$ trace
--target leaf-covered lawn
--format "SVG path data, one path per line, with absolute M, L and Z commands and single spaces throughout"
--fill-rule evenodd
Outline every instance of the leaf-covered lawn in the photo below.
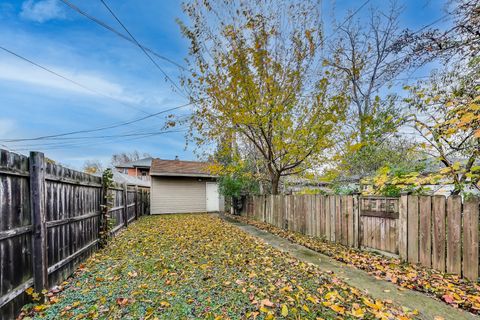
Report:
M 393 305 L 391 301 L 374 301 L 357 289 L 350 287 L 335 277 L 277 250 L 218 218 L 207 215 L 170 215 L 146 217 L 131 225 L 105 248 L 91 257 L 63 287 L 60 292 L 50 296 L 50 302 L 45 305 L 30 306 L 25 314 L 34 318 L 57 319 L 61 318 L 156 319 L 184 319 L 188 318 L 227 319 L 251 318 L 264 319 L 284 318 L 293 319 L 352 319 L 357 318 L 376 319 L 410 319 L 414 314 Z
M 232 216 L 233 218 L 289 240 L 294 243 L 300 244 L 313 250 L 329 256 L 337 260 L 364 270 L 378 278 L 392 282 L 402 287 L 408 288 L 433 295 L 445 302 L 456 307 L 460 307 L 473 313 L 480 314 L 480 287 L 479 283 L 472 282 L 461 278 L 455 275 L 441 273 L 434 270 L 406 263 L 394 258 L 390 258 L 370 252 L 357 250 L 340 245 L 327 242 L 321 239 L 281 229 L 266 223 L 248 219 L 244 217 Z

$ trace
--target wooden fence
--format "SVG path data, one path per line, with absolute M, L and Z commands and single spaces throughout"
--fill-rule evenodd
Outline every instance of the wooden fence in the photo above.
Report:
M 397 255 L 404 260 L 441 271 L 460 275 L 471 280 L 477 281 L 479 276 L 479 198 L 470 199 L 462 203 L 462 198 L 458 196 L 427 196 L 403 195 L 399 198 L 381 197 L 366 197 L 355 195 L 271 195 L 248 197 L 242 215 L 274 225 L 281 228 L 320 238 L 352 247 L 373 249 L 385 253 Z
M 101 178 L 76 171 L 45 161 L 43 154 L 34 152 L 28 157 L 0 150 L 0 319 L 14 319 L 19 310 L 30 299 L 25 293 L 26 289 L 32 286 L 39 292 L 44 288 L 49 288 L 59 283 L 71 275 L 81 261 L 85 260 L 98 247 L 101 207 L 104 202 Z M 148 213 L 149 189 L 135 186 L 117 185 L 110 191 L 114 196 L 114 206 L 109 213 L 114 223 L 113 231 L 117 231 L 139 216 Z

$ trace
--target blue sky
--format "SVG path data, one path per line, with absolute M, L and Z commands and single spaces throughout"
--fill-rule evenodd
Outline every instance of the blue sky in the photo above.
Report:
M 103 95 L 88 91 L 44 71 L 1 50 L 0 51 L 0 139 L 27 138 L 102 127 L 131 120 L 169 108 L 184 104 L 186 99 L 174 91 L 161 73 L 138 48 L 80 15 L 58 0 L 30 0 L 6 1 L 0 0 L 0 45 L 12 51 L 49 68 Z M 137 150 L 162 158 L 196 159 L 192 146 L 185 149 L 184 133 L 180 132 L 141 138 L 135 135 L 141 133 L 152 133 L 160 130 L 165 120 L 163 114 L 128 126 L 78 136 L 120 135 L 125 134 L 134 136 L 112 138 L 51 141 L 38 141 L 6 144 L 11 149 L 23 153 L 33 150 L 44 151 L 48 157 L 75 168 L 80 168 L 85 160 L 97 159 L 108 164 L 112 153 Z M 175 18 L 183 18 L 180 1 L 168 0 L 107 0 L 110 6 L 137 39 L 144 45 L 181 64 L 187 53 L 187 44 L 180 34 Z M 405 10 L 402 15 L 401 25 L 415 30 L 444 15 L 445 0 L 404 0 Z M 327 35 L 330 29 L 332 19 L 342 20 L 346 12 L 357 8 L 365 1 L 324 0 L 324 16 Z M 98 0 L 70 0 L 83 10 L 120 30 L 122 29 Z M 172 79 L 177 79 L 179 74 L 177 67 L 161 60 L 156 61 Z M 371 0 L 369 5 L 384 7 L 386 0 Z M 189 110 L 187 106 L 174 112 L 179 115 L 188 114 Z M 358 14 L 357 18 L 362 19 L 369 12 L 367 7 Z M 419 70 L 416 75 L 422 75 L 427 71 Z

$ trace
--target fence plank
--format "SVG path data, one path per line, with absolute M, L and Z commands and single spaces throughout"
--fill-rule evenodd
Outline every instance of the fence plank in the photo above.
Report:
M 463 219 L 463 275 L 468 279 L 476 281 L 479 275 L 479 209 L 479 201 L 477 197 L 464 202 Z
M 137 220 L 139 216 L 139 196 L 138 191 L 139 193 L 138 186 L 135 186 L 134 200 L 135 206 L 135 219 Z
M 332 242 L 335 242 L 336 240 L 336 226 L 337 222 L 336 217 L 336 197 L 335 195 L 331 195 L 329 198 L 330 204 L 330 222 L 331 226 L 330 227 L 331 233 L 330 238 Z
M 341 242 L 344 246 L 348 244 L 348 224 L 346 208 L 347 208 L 346 201 L 346 195 L 343 195 L 339 197 L 340 203 L 340 207 L 341 227 L 340 226 L 341 234 Z
M 123 206 L 124 204 L 123 213 L 123 218 L 124 226 L 127 227 L 128 225 L 128 187 L 126 183 L 125 183 L 123 187 Z
M 420 230 L 419 240 L 420 248 L 420 262 L 423 266 L 431 268 L 431 204 L 431 196 L 422 196 L 419 198 Z
M 330 202 L 330 196 L 326 195 L 324 197 L 323 195 L 324 207 L 324 212 L 325 226 L 324 233 L 325 239 L 330 241 L 331 239 L 331 229 Z
M 325 202 L 326 197 L 325 195 L 321 195 L 317 197 L 319 197 L 320 205 L 320 237 L 325 238 L 326 238 L 326 200 Z
M 408 257 L 408 261 L 412 263 L 419 263 L 419 237 L 418 231 L 419 225 L 418 202 L 418 196 L 414 195 L 408 195 L 408 210 L 407 219 L 408 235 L 407 237 L 408 241 L 407 245 Z
M 354 247 L 357 248 L 359 247 L 360 239 L 360 233 L 361 235 L 360 228 L 360 221 L 359 200 L 359 195 L 355 195 L 354 197 L 353 195 L 353 214 L 354 226 L 353 233 Z
M 432 239 L 432 267 L 444 273 L 446 269 L 446 258 L 445 254 L 446 246 L 446 221 L 445 223 L 446 215 L 445 210 L 446 202 L 446 198 L 443 196 L 434 196 L 433 199 Z
M 353 196 L 349 195 L 348 197 L 347 195 L 347 203 L 346 208 L 348 231 L 347 245 L 352 246 L 354 246 L 355 243 L 354 238 L 354 213 L 353 208 L 354 210 L 353 201 Z
M 48 289 L 48 270 L 47 252 L 46 223 L 45 200 L 45 167 L 44 154 L 37 152 L 30 152 L 30 196 L 32 216 L 33 228 L 32 238 L 33 242 L 33 266 L 34 286 L 36 291 L 40 292 L 44 289 Z
M 398 233 L 398 249 L 400 257 L 404 260 L 407 260 L 408 256 L 408 252 L 407 248 L 408 238 L 408 195 L 402 194 L 399 201 L 399 208 Z
M 450 196 L 447 200 L 447 253 L 446 270 L 448 273 L 461 274 L 461 205 L 462 205 L 460 196 Z

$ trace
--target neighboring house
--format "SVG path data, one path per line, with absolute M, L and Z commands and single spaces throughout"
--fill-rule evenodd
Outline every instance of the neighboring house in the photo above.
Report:
M 153 157 L 149 157 L 122 164 L 115 166 L 118 171 L 122 173 L 130 176 L 134 176 L 140 179 L 150 181 L 150 169 Z
M 219 195 L 217 177 L 208 173 L 208 163 L 204 162 L 153 159 L 150 173 L 151 177 L 151 214 L 184 213 L 215 212 L 224 210 L 223 201 L 223 197 Z
M 140 187 L 150 187 L 150 180 L 140 179 L 136 177 L 129 175 L 113 170 L 112 169 L 114 183 L 115 182 L 122 185 L 125 184 L 132 185 L 136 185 Z M 100 172 L 93 175 L 101 177 L 102 173 Z

